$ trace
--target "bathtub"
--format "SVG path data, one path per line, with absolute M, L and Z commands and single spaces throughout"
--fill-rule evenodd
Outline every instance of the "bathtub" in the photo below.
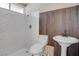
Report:
M 30 51 L 27 49 L 22 49 L 18 51 L 8 55 L 9 56 L 32 56 L 32 54 L 28 52 Z
M 18 51 L 8 55 L 8 56 L 32 56 L 32 54 L 29 51 L 28 49 L 25 48 Z M 48 56 L 54 56 L 54 47 L 51 46 L 48 46 L 45 48 L 45 50 L 44 50 L 46 54 L 48 53 Z M 33 56 L 40 56 L 40 54 L 38 54 Z M 49 53 L 48 52 L 49 52 Z M 46 56 L 46 55 L 45 55 Z

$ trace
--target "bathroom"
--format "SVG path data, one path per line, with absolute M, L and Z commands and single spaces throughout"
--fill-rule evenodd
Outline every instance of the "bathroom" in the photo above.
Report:
M 38 56 L 36 55 L 41 56 L 61 56 L 61 49 L 62 51 L 60 44 L 54 40 L 53 41 L 53 37 L 57 36 L 58 35 L 66 36 L 67 37 L 69 36 L 79 39 L 79 30 L 78 32 L 79 25 L 78 27 L 79 23 L 79 18 L 78 20 L 79 12 L 79 4 L 77 3 L 62 3 L 58 4 L 54 3 L 46 3 L 48 4 L 40 3 L 4 3 L 6 4 L 2 3 L 4 4 L 0 4 L 0 51 L 0 56 Z M 77 42 L 67 47 L 66 55 L 63 56 L 79 56 L 79 43 Z M 36 48 L 37 50 L 34 53 L 34 51 Z M 1 5 L 5 5 L 3 6 L 1 6 Z M 66 51 L 64 50 L 63 50 L 64 52 Z

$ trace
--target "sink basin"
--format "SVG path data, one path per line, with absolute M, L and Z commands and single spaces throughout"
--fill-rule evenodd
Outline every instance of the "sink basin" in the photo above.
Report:
M 77 43 L 79 40 L 77 38 L 69 36 L 65 37 L 67 36 L 63 36 L 57 35 L 59 36 L 54 36 L 53 38 L 55 41 L 68 44 L 69 43 L 70 44 Z
M 71 45 L 71 44 L 78 43 L 79 41 L 77 38 L 69 36 L 65 36 L 57 35 L 58 36 L 54 36 L 53 39 L 60 44 L 61 48 L 61 55 L 66 56 L 67 48 L 67 47 Z

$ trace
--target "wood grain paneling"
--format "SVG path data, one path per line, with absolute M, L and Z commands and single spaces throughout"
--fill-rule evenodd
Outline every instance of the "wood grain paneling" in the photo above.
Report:
M 61 50 L 59 49 L 61 48 L 59 44 L 52 39 L 54 37 L 52 36 L 59 35 L 65 35 L 72 36 L 78 38 L 79 38 L 79 6 L 73 6 L 75 7 L 66 8 L 53 11 L 43 12 L 45 13 L 40 13 L 40 18 L 39 23 L 40 21 L 39 26 L 39 34 L 48 35 L 49 35 L 49 38 L 48 45 L 54 46 L 55 47 L 55 51 L 54 55 L 57 55 L 55 56 L 60 55 Z M 68 52 L 67 55 L 79 55 L 78 53 L 79 51 L 79 43 L 77 44 L 72 45 L 68 48 Z

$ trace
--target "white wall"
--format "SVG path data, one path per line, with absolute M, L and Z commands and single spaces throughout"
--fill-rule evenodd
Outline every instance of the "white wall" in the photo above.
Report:
M 7 55 L 16 51 L 20 49 L 25 48 L 25 38 L 26 40 L 25 35 L 25 22 L 24 18 L 26 18 L 21 14 L 17 13 L 7 10 L 0 8 L 0 55 Z
M 36 35 L 40 34 L 39 33 L 39 12 L 37 11 L 38 12 L 33 12 L 29 14 L 30 15 L 26 17 L 27 19 L 26 20 L 26 35 L 27 35 L 26 40 L 27 38 L 26 43 L 28 40 L 28 45 L 27 43 L 25 44 L 27 48 L 30 48 L 32 44 L 33 45 L 36 41 L 37 43 Z M 32 25 L 32 28 L 30 30 L 29 25 Z M 27 34 L 28 33 L 28 36 Z
M 0 9 L 0 55 L 8 55 L 13 53 L 21 49 L 26 48 L 30 48 L 32 44 L 34 44 L 36 41 L 35 37 L 36 39 L 35 35 L 38 35 L 39 31 L 39 25 L 38 27 L 39 23 L 39 13 L 37 12 L 32 12 L 29 16 L 25 16 L 21 14 L 8 10 L 1 8 Z M 29 27 L 30 23 L 32 26 L 32 27 L 30 30 Z

